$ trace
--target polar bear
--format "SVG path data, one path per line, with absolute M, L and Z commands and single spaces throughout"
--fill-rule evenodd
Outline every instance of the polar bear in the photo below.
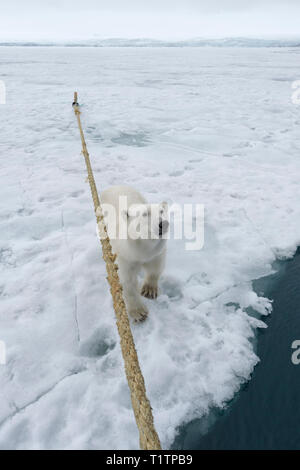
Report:
M 158 280 L 164 268 L 166 253 L 166 244 L 169 225 L 168 216 L 168 205 L 164 202 L 160 204 L 148 204 L 142 195 L 131 186 L 112 186 L 101 193 L 100 197 L 104 218 L 110 239 L 113 253 L 117 255 L 116 261 L 119 268 L 119 275 L 123 290 L 124 298 L 128 313 L 137 322 L 145 320 L 148 314 L 147 307 L 142 303 L 141 296 L 154 300 L 158 294 Z M 140 292 L 138 288 L 138 274 L 142 267 L 145 272 L 145 278 Z

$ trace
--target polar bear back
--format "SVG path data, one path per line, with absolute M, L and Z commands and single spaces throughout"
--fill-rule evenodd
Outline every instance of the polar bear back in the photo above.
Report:
M 100 197 L 102 204 L 109 204 L 113 205 L 119 214 L 119 200 L 120 196 L 127 197 L 127 202 L 128 208 L 134 204 L 145 204 L 147 203 L 144 197 L 140 193 L 130 186 L 121 185 L 119 186 L 112 186 L 101 193 Z

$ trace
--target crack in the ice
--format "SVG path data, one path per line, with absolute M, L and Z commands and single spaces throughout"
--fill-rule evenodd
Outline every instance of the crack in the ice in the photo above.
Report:
M 242 207 L 241 210 L 244 214 L 246 218 L 250 223 L 254 229 L 261 239 L 264 244 L 272 253 L 274 256 L 276 260 L 277 256 L 273 248 L 272 248 L 264 237 L 260 230 L 252 220 L 247 213 L 245 208 Z
M 231 285 L 226 288 L 212 297 L 208 297 L 198 302 L 193 298 L 192 299 L 195 304 L 195 305 L 189 308 L 192 310 L 193 310 L 202 304 L 209 301 L 212 301 L 223 295 L 225 293 L 235 288 L 247 283 L 249 281 L 242 281 L 242 282 L 234 284 Z
M 56 382 L 50 387 L 45 391 L 40 393 L 35 399 L 19 408 L 16 403 L 12 402 L 15 408 L 15 411 L 5 418 L 0 422 L 0 427 L 1 427 L 8 421 L 14 418 L 15 416 L 24 411 L 31 406 L 32 406 L 37 403 L 43 398 L 53 391 L 56 387 L 66 379 L 84 372 L 88 369 L 84 368 L 81 369 L 73 372 L 72 372 L 64 376 Z
M 78 317 L 78 307 L 77 294 L 75 286 L 75 279 L 73 267 L 73 254 L 71 250 L 69 248 L 66 229 L 65 228 L 63 209 L 61 211 L 61 222 L 62 230 L 64 234 L 66 247 L 68 252 L 70 256 L 70 260 L 72 284 L 74 295 L 74 317 L 76 326 L 77 336 L 77 341 L 79 344 L 81 340 L 80 331 Z
M 210 296 L 199 301 L 200 302 L 196 301 L 192 296 L 192 300 L 196 304 L 189 309 L 193 310 L 202 304 L 206 302 L 215 300 L 220 297 L 227 292 L 231 291 L 230 290 L 247 284 L 247 283 L 259 280 L 262 277 L 260 276 L 256 277 L 254 277 L 248 280 L 244 280 L 240 282 L 231 285 L 227 287 L 218 293 L 212 296 Z M 191 275 L 187 282 L 193 277 Z

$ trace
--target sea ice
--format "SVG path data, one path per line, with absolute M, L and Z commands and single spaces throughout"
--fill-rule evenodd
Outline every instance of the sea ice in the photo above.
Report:
M 132 327 L 156 426 L 164 448 L 171 446 L 179 426 L 208 412 L 211 407 L 223 407 L 249 378 L 258 361 L 253 340 L 257 329 L 266 326 L 261 319 L 250 316 L 250 307 L 262 315 L 270 313 L 271 302 L 254 293 L 251 281 L 271 272 L 274 259 L 292 256 L 300 240 L 300 210 L 299 161 L 300 127 L 299 108 L 291 100 L 291 83 L 299 78 L 298 48 L 58 48 L 0 47 L 0 78 L 6 85 L 6 105 L 1 105 L 1 193 L 0 292 L 1 296 L 0 339 L 6 346 L 6 365 L 0 365 L 0 449 L 132 449 L 138 447 L 138 436 L 129 396 L 105 269 L 95 231 L 95 221 L 78 132 L 71 105 L 74 90 L 78 90 L 87 142 L 99 191 L 113 184 L 131 184 L 142 192 L 150 202 L 200 203 L 205 205 L 205 240 L 203 249 L 195 252 L 184 251 L 185 241 L 170 240 L 167 265 L 161 284 L 161 294 L 156 301 L 149 301 L 150 316 L 146 323 Z

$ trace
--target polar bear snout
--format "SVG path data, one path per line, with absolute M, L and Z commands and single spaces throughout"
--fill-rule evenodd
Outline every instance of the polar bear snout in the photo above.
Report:
M 160 220 L 159 225 L 159 236 L 161 237 L 165 234 L 166 234 L 169 228 L 169 221 L 167 220 Z

